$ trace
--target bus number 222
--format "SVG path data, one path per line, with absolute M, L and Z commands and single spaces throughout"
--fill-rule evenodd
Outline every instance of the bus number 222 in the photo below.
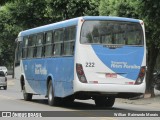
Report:
M 93 62 L 86 62 L 86 67 L 95 67 L 95 63 Z

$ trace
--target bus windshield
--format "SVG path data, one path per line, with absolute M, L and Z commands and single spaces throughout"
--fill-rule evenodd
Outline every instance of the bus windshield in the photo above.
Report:
M 138 23 L 127 22 L 113 21 L 85 21 L 82 26 L 81 35 L 81 44 L 106 44 L 111 45 L 109 44 L 124 45 L 135 45 L 142 46 L 144 41 L 142 29 L 141 25 Z

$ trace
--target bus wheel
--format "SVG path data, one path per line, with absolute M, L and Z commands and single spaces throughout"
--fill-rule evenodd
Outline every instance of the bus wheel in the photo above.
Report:
M 106 98 L 104 97 L 96 97 L 94 100 L 97 107 L 105 107 L 105 102 Z
M 114 97 L 106 97 L 108 98 L 104 97 L 97 97 L 94 99 L 96 106 L 101 107 L 112 107 L 114 105 L 115 99 Z
M 108 97 L 105 104 L 106 107 L 112 107 L 114 105 L 115 101 L 115 97 Z
M 23 87 L 23 94 L 24 100 L 29 101 L 33 100 L 32 99 L 32 94 L 31 93 L 27 93 L 25 88 L 25 84 Z
M 59 105 L 61 101 L 61 99 L 54 96 L 53 85 L 52 86 L 52 81 L 50 81 L 48 87 L 48 104 L 52 106 L 55 105 L 53 106 L 58 105 Z

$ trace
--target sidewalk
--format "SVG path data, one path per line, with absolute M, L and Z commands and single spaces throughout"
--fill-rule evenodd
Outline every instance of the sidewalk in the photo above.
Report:
M 145 95 L 145 97 L 143 98 L 133 100 L 123 99 L 119 99 L 121 98 L 116 99 L 116 102 L 126 103 L 127 104 L 142 105 L 147 105 L 155 107 L 160 107 L 160 91 L 156 90 L 155 91 L 155 97 L 154 98 L 150 98 L 150 95 Z

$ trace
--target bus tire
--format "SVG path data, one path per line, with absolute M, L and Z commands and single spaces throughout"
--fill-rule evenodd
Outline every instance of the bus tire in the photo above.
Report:
M 105 107 L 105 102 L 106 98 L 104 97 L 97 97 L 93 100 L 95 101 L 95 105 L 98 107 Z
M 105 105 L 107 107 L 112 107 L 114 105 L 115 101 L 115 97 L 108 97 L 106 102 Z
M 29 101 L 33 100 L 32 99 L 32 94 L 31 93 L 27 93 L 25 87 L 25 85 L 23 85 L 23 94 L 24 100 Z
M 48 96 L 47 94 L 48 98 L 48 104 L 51 106 L 55 106 L 60 104 L 61 103 L 61 99 L 57 97 L 54 96 L 54 91 L 52 83 L 51 79 L 48 85 L 48 94 L 47 92 Z
M 114 97 L 96 97 L 94 100 L 97 107 L 112 107 L 114 105 L 115 99 Z

